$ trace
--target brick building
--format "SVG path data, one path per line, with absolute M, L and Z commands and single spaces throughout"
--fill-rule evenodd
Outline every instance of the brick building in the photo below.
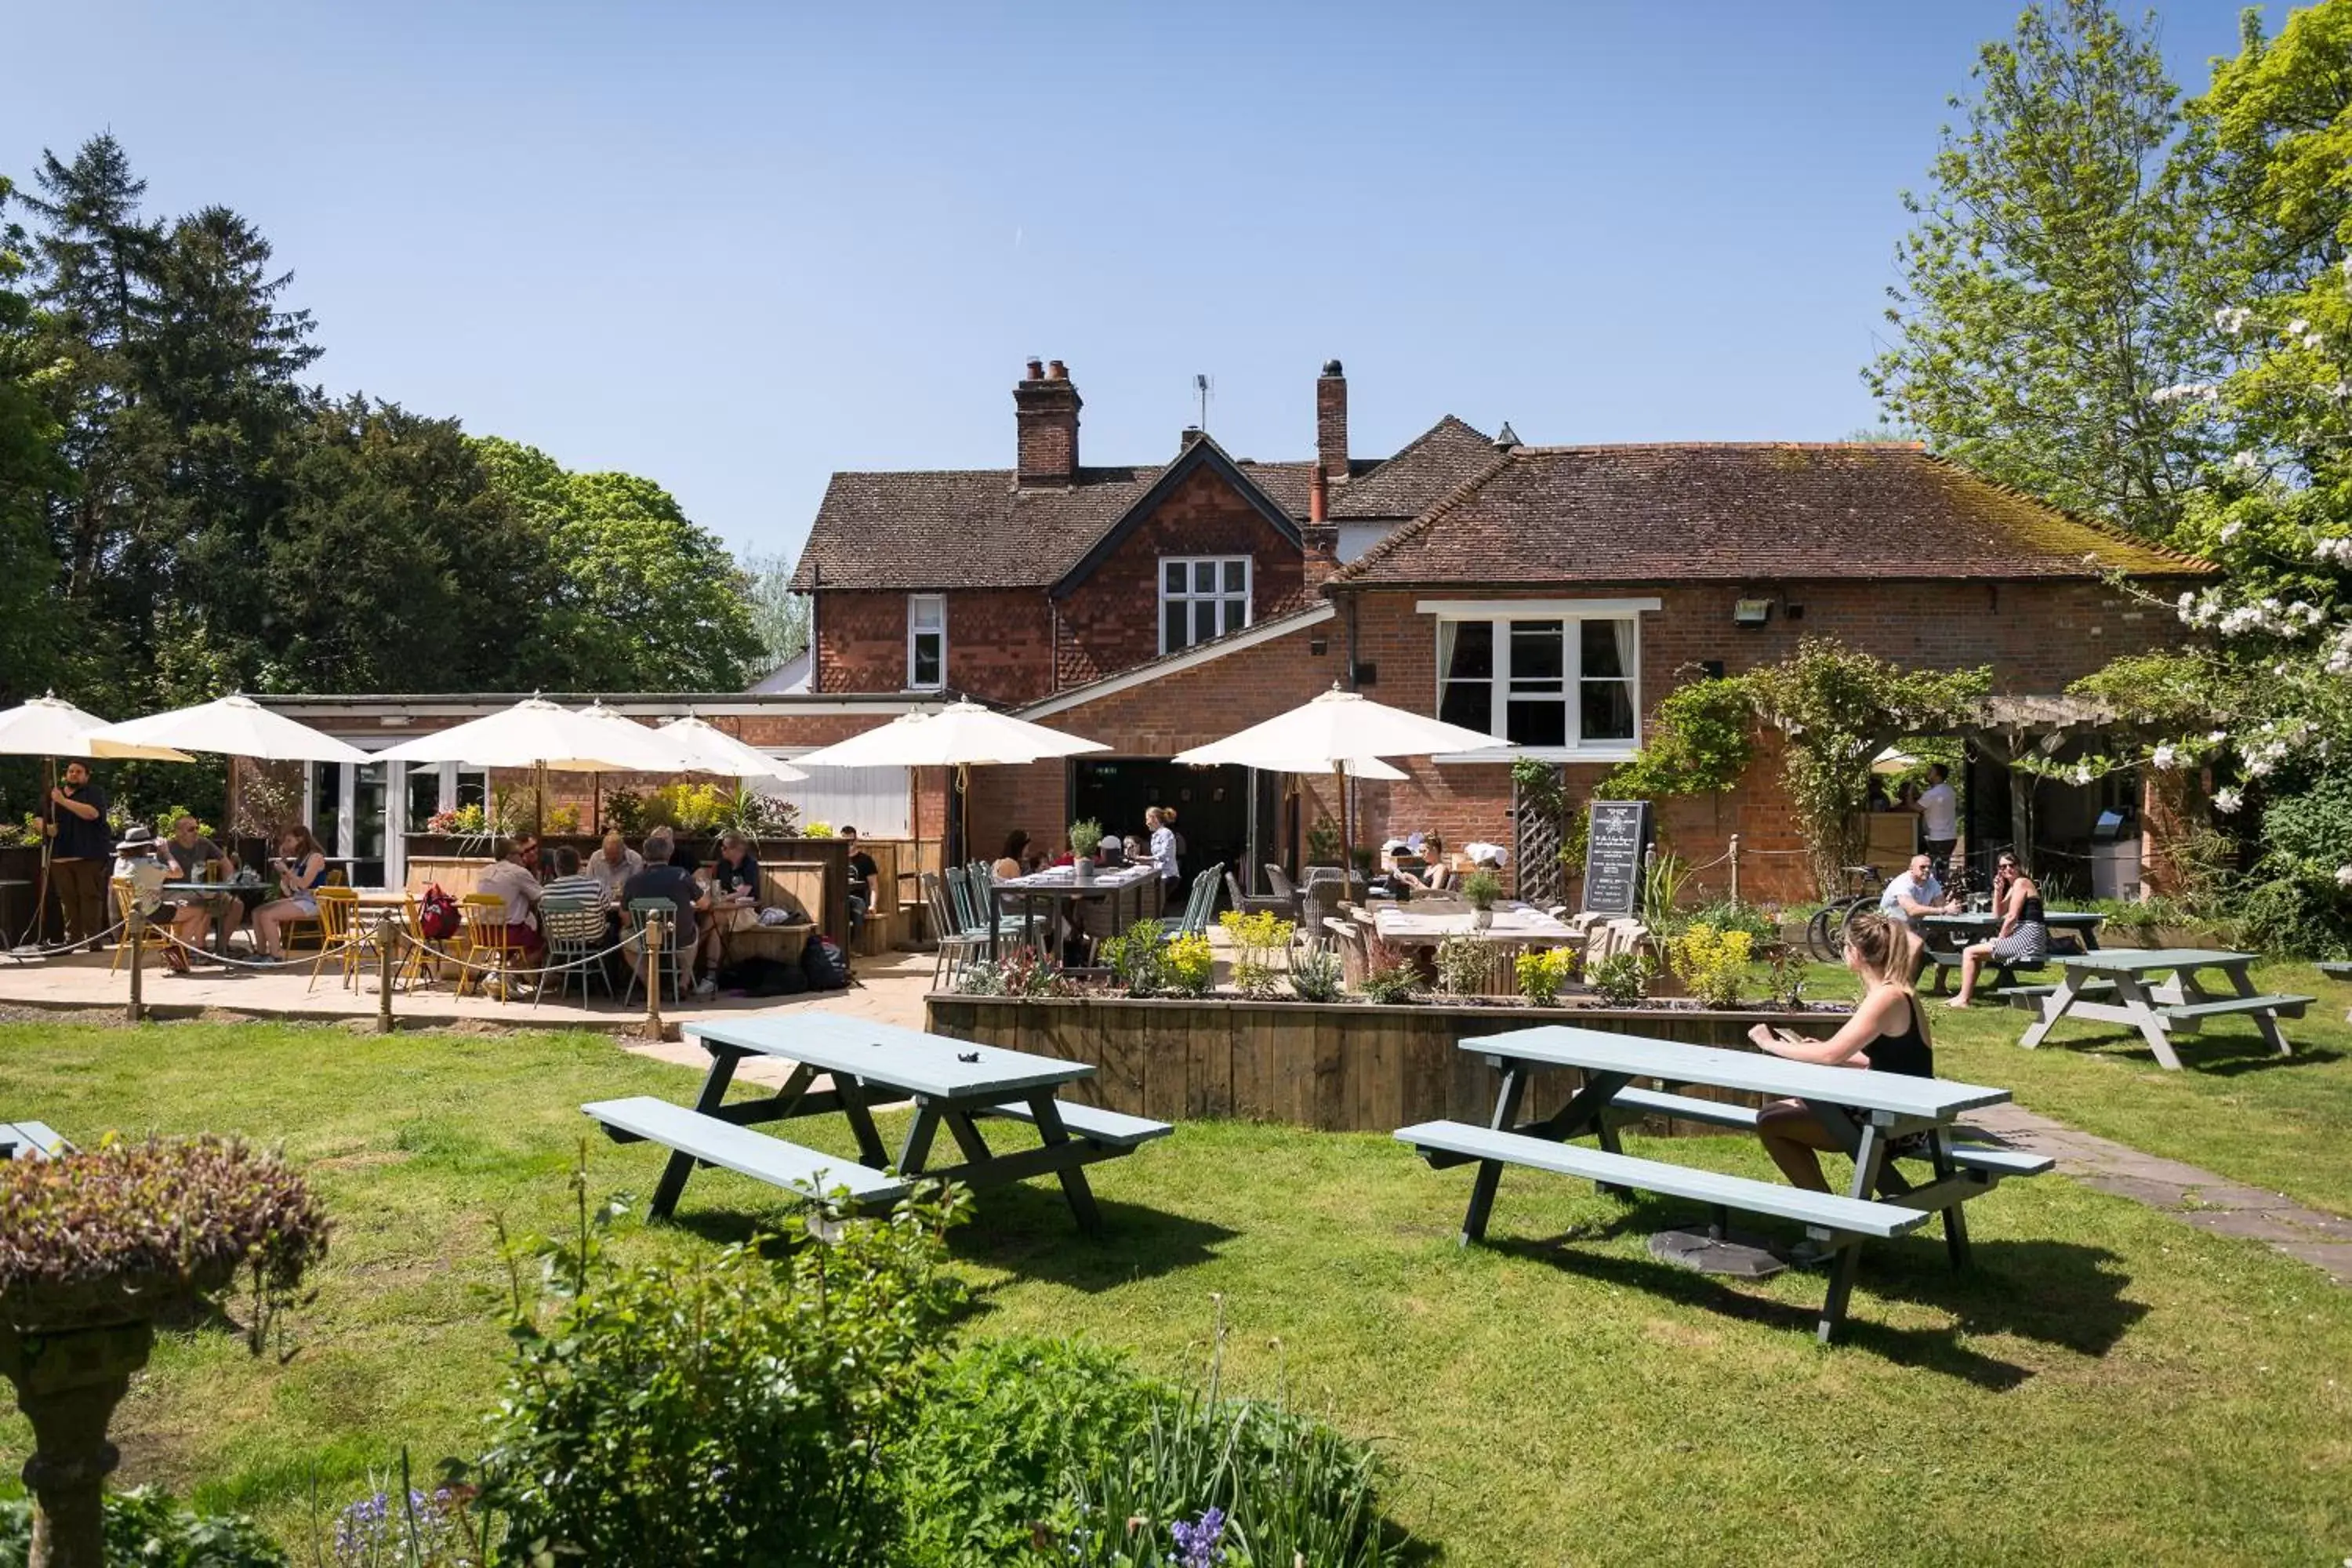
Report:
M 1784 656 L 1804 634 L 1824 635 L 1898 662 L 1946 668 L 1989 665 L 2000 694 L 2053 695 L 2116 655 L 2173 636 L 2170 619 L 2105 583 L 2121 572 L 2165 594 L 2211 568 L 2047 508 L 1907 445 L 1779 443 L 1531 447 L 1444 416 L 1393 457 L 1364 458 L 1349 449 L 1345 375 L 1334 361 L 1314 383 L 1315 457 L 1287 463 L 1239 460 L 1196 430 L 1164 464 L 1090 467 L 1080 461 L 1078 391 L 1061 363 L 1031 362 L 1015 389 L 1014 466 L 1003 470 L 836 474 L 817 515 L 796 584 L 815 599 L 815 692 L 968 695 L 1109 744 L 1110 755 L 973 773 L 973 852 L 990 851 L 1009 826 L 1050 838 L 1081 816 L 1136 832 L 1145 803 L 1177 805 L 1194 861 L 1293 859 L 1301 811 L 1283 779 L 1166 761 L 1339 684 L 1506 738 L 1565 767 L 1571 791 L 1587 789 L 1639 746 L 1645 714 L 1691 671 L 1736 671 Z M 1466 757 L 1411 762 L 1407 782 L 1357 786 L 1367 834 L 1433 829 L 1451 842 L 1512 839 L 1508 763 Z M 1753 858 L 1744 886 L 1764 897 L 1808 892 L 1776 772 L 1765 759 L 1725 798 L 1672 803 L 1662 827 L 1693 858 L 1711 858 L 1736 832 Z M 2106 800 L 2089 795 L 2044 813 L 2058 837 L 2074 834 Z M 1997 772 L 1978 781 L 1979 834 L 2007 821 Z

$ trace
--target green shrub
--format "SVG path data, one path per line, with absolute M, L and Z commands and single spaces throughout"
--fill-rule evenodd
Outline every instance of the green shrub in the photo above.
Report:
M 1161 929 L 1152 921 L 1140 921 L 1124 934 L 1107 937 L 1097 946 L 1097 961 L 1114 973 L 1114 984 L 1130 997 L 1150 997 L 1167 989 L 1166 944 Z
M 1074 857 L 1079 858 L 1092 858 L 1105 837 L 1105 831 L 1100 823 L 1094 819 L 1083 819 L 1069 825 L 1067 835 Z
M 1665 943 L 1668 966 L 1694 997 L 1716 1009 L 1736 1006 L 1745 980 L 1752 942 L 1748 932 L 1742 931 L 1720 931 L 1706 922 L 1693 921 L 1683 934 Z
M 1375 940 L 1369 944 L 1366 971 L 1358 989 L 1370 1002 L 1384 1005 L 1411 1004 L 1423 984 L 1422 976 L 1405 955 Z
M 1454 996 L 1471 996 L 1484 993 L 1492 971 L 1493 950 L 1490 945 L 1466 934 L 1444 937 L 1434 953 L 1441 991 Z
M 1556 1005 L 1559 990 L 1573 974 L 1578 960 L 1574 950 L 1564 947 L 1524 952 L 1515 960 L 1515 976 L 1521 995 L 1536 1006 Z
M 929 1380 L 919 1415 L 893 1466 L 898 1480 L 902 1534 L 895 1562 L 908 1568 L 987 1568 L 1019 1558 L 1032 1544 L 1034 1527 L 1062 1507 L 1071 1457 L 1124 1446 L 1147 1425 L 1162 1394 L 1112 1352 L 1071 1341 L 1018 1338 L 969 1347 L 937 1368 Z
M 144 1487 L 106 1495 L 103 1505 L 107 1562 L 146 1568 L 289 1568 L 288 1555 L 247 1517 L 201 1513 L 177 1504 L 167 1493 Z M 28 1499 L 0 1500 L 0 1568 L 25 1568 L 29 1557 L 33 1508 Z
M 1270 999 L 1278 994 L 1282 973 L 1274 960 L 1288 952 L 1297 929 L 1295 923 L 1269 910 L 1246 915 L 1238 910 L 1226 910 L 1218 920 L 1237 951 L 1233 971 L 1236 992 L 1254 999 Z
M 1206 995 L 1214 979 L 1214 952 L 1206 935 L 1181 935 L 1165 942 L 1162 959 L 1168 988 L 1179 994 L 1192 996 Z
M 1628 1005 L 1643 998 L 1654 970 L 1653 963 L 1644 955 L 1620 952 L 1587 968 L 1587 984 L 1602 1002 L 1612 1005 Z
M 1318 1003 L 1336 1002 L 1343 993 L 1343 964 L 1338 952 L 1327 947 L 1317 947 L 1293 956 L 1288 981 L 1294 993 L 1301 1000 Z
M 579 1225 L 571 1241 L 508 1248 L 516 1355 L 482 1462 L 483 1501 L 509 1521 L 508 1542 L 525 1561 L 856 1568 L 889 1561 L 899 1514 L 884 1459 L 912 1424 L 959 1288 L 942 1270 L 945 1229 L 963 1215 L 961 1194 L 929 1191 L 902 1202 L 887 1219 L 840 1222 L 836 1238 L 790 1248 L 775 1238 L 621 1265 L 604 1255 L 600 1231 L 620 1205 L 590 1215 L 583 1173 L 574 1173 Z M 553 1300 L 537 1300 L 522 1283 L 532 1252 L 544 1257 Z
M 1727 898 L 1692 910 L 1676 922 L 1685 931 L 1691 925 L 1705 923 L 1719 932 L 1739 931 L 1747 933 L 1755 945 L 1779 941 L 1780 924 L 1776 917 L 1757 905 Z
M 1462 882 L 1461 891 L 1463 899 L 1475 909 L 1490 909 L 1502 895 L 1501 880 L 1491 870 L 1480 869 L 1469 873 Z

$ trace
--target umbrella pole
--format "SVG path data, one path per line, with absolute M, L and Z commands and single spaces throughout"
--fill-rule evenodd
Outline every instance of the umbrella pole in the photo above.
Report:
M 535 788 L 534 837 L 543 837 L 545 825 L 545 796 L 547 785 L 547 769 L 543 760 L 538 763 Z
M 43 835 L 40 865 L 28 923 L 17 945 L 36 945 L 43 926 L 45 910 L 49 889 L 55 835 L 52 831 Z M 47 823 L 54 829 L 56 808 L 53 793 L 56 786 L 56 759 L 51 757 L 44 760 L 46 784 L 41 797 Z
M 601 838 L 601 773 L 592 773 L 592 835 Z
M 1339 797 L 1342 831 L 1342 879 L 1351 883 L 1353 869 L 1354 830 L 1350 812 L 1344 764 L 1334 763 L 1333 776 Z

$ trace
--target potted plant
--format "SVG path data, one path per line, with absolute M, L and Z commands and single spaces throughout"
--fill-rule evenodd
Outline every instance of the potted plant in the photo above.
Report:
M 1071 825 L 1067 832 L 1073 856 L 1074 879 L 1080 884 L 1091 883 L 1095 866 L 1094 856 L 1104 837 L 1104 830 L 1098 821 L 1084 819 Z
M 1465 879 L 1462 889 L 1463 896 L 1473 910 L 1471 922 L 1473 930 L 1486 930 L 1491 927 L 1493 908 L 1502 890 L 1499 879 L 1491 871 L 1481 869 L 1473 872 Z
M 236 1142 L 208 1138 L 115 1144 L 48 1161 L 16 1161 L 0 1167 L 0 1363 L 31 1426 L 36 1448 L 24 1474 L 37 1503 L 29 1568 L 100 1568 L 104 1562 L 101 1484 L 121 1458 L 105 1433 L 131 1375 L 146 1363 L 158 1318 L 183 1316 L 244 1279 L 251 1286 L 254 1310 L 247 1329 L 249 1349 L 264 1349 L 272 1318 L 327 1246 L 327 1222 L 301 1177 L 275 1158 Z

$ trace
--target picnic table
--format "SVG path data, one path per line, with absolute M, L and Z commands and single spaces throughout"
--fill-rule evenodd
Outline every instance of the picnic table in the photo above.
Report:
M 1474 925 L 1475 912 L 1467 903 L 1440 898 L 1416 899 L 1408 904 L 1378 904 L 1373 907 L 1373 928 L 1380 940 L 1398 947 L 1433 947 L 1452 936 L 1467 936 L 1479 941 L 1532 947 L 1565 945 L 1579 941 L 1579 933 L 1541 909 L 1519 900 L 1498 900 L 1493 908 L 1491 923 L 1482 929 Z
M 1962 950 L 1968 945 L 1997 936 L 2002 918 L 1990 910 L 1924 916 L 1928 960 L 1935 967 L 1934 994 L 1944 994 L 1947 976 L 1960 965 Z M 2098 934 L 2105 917 L 2097 911 L 2047 910 L 2044 922 L 2053 938 L 2054 957 L 2062 938 L 2069 938 L 2083 952 L 2099 951 Z M 2017 984 L 2014 967 L 2028 967 L 1987 962 L 1997 989 Z
M 770 1017 L 688 1024 L 682 1032 L 709 1052 L 712 1064 L 691 1108 L 645 1096 L 583 1106 L 616 1142 L 652 1141 L 674 1150 L 648 1207 L 655 1218 L 670 1215 L 697 1164 L 716 1165 L 816 1199 L 845 1188 L 857 1206 L 887 1205 L 921 1180 L 953 1180 L 978 1189 L 1048 1173 L 1056 1174 L 1078 1226 L 1091 1234 L 1100 1220 L 1083 1166 L 1119 1156 L 1172 1131 L 1171 1125 L 1060 1100 L 1055 1091 L 1093 1075 L 1094 1066 L 970 1043 L 820 1008 Z M 834 1113 L 845 1118 L 860 1152 L 854 1162 L 749 1129 L 763 1123 Z M 760 1055 L 794 1063 L 786 1082 L 771 1097 L 729 1104 L 724 1100 L 740 1062 Z M 975 1124 L 978 1118 L 1013 1119 L 1034 1126 L 1039 1144 L 1003 1154 L 991 1151 Z M 872 1115 L 877 1107 L 911 1100 L 916 1112 L 895 1157 L 886 1149 Z M 933 1165 L 931 1146 L 943 1128 L 963 1157 L 959 1164 Z M 831 1080 L 824 1090 L 814 1087 L 820 1072 Z
M 1956 1269 L 1970 1262 L 1962 1204 L 1989 1191 L 2004 1176 L 2038 1174 L 2053 1167 L 2047 1157 L 1955 1142 L 1952 1126 L 1961 1112 L 2010 1100 L 2003 1089 L 1553 1025 L 1461 1040 L 1461 1049 L 1481 1054 L 1501 1077 L 1490 1125 L 1433 1121 L 1396 1131 L 1434 1168 L 1478 1164 L 1460 1240 L 1465 1245 L 1484 1239 L 1503 1166 L 1516 1164 L 1594 1180 L 1604 1194 L 1636 1189 L 1700 1202 L 1710 1208 L 1709 1236 L 1725 1237 L 1730 1210 L 1794 1221 L 1832 1251 L 1829 1285 L 1816 1333 L 1826 1343 L 1844 1320 L 1863 1241 L 1903 1235 L 1941 1214 L 1948 1257 Z M 1622 1153 L 1616 1131 L 1619 1120 L 1656 1113 L 1753 1131 L 1759 1112 L 1749 1107 L 1636 1087 L 1636 1079 L 1717 1088 L 1804 1102 L 1855 1163 L 1846 1194 L 1827 1194 Z M 1543 1068 L 1579 1069 L 1583 1086 L 1556 1114 L 1536 1121 L 1519 1121 L 1531 1072 Z M 1916 1186 L 1895 1168 L 1906 1160 L 1928 1161 L 1933 1176 Z M 1598 1149 L 1578 1148 L 1570 1140 L 1595 1136 Z
M 2352 962 L 2337 961 L 2325 961 L 2316 965 L 2325 976 L 2339 981 L 2352 982 Z M 2352 1009 L 2347 1009 L 2347 1021 L 2352 1023 Z
M 1076 906 L 1085 900 L 1108 899 L 1112 930 L 1121 929 L 1118 917 L 1119 894 L 1134 891 L 1136 921 L 1145 918 L 1145 895 L 1160 878 L 1158 863 L 1147 859 L 1115 868 L 1096 868 L 1089 881 L 1078 883 L 1073 867 L 1052 867 L 1017 878 L 993 881 L 999 910 L 1017 899 L 1024 923 L 1033 919 L 1033 906 L 1043 902 L 1048 909 L 1048 920 L 1071 930 L 1076 928 Z M 999 958 L 1002 921 L 990 921 L 990 959 Z
M 72 1145 L 47 1125 L 37 1121 L 0 1122 L 0 1161 L 49 1159 L 72 1152 Z
M 2258 955 L 2217 950 L 2177 949 L 2114 949 L 2056 958 L 2063 971 L 2056 984 L 2007 988 L 2000 994 L 2015 1005 L 2034 1008 L 2039 1016 L 2019 1042 L 2028 1049 L 2038 1046 L 2055 1024 L 2066 1017 L 2127 1025 L 2137 1030 L 2165 1069 L 2177 1070 L 2181 1067 L 2170 1037 L 2196 1034 L 2207 1019 L 2231 1016 L 2246 1016 L 2279 1055 L 2292 1054 L 2277 1021 L 2282 1017 L 2300 1017 L 2315 996 L 2258 993 L 2248 972 Z M 2229 988 L 2221 991 L 2200 983 L 2199 975 L 2208 970 L 2221 974 Z M 2149 976 L 2167 973 L 2173 979 L 2151 984 Z

